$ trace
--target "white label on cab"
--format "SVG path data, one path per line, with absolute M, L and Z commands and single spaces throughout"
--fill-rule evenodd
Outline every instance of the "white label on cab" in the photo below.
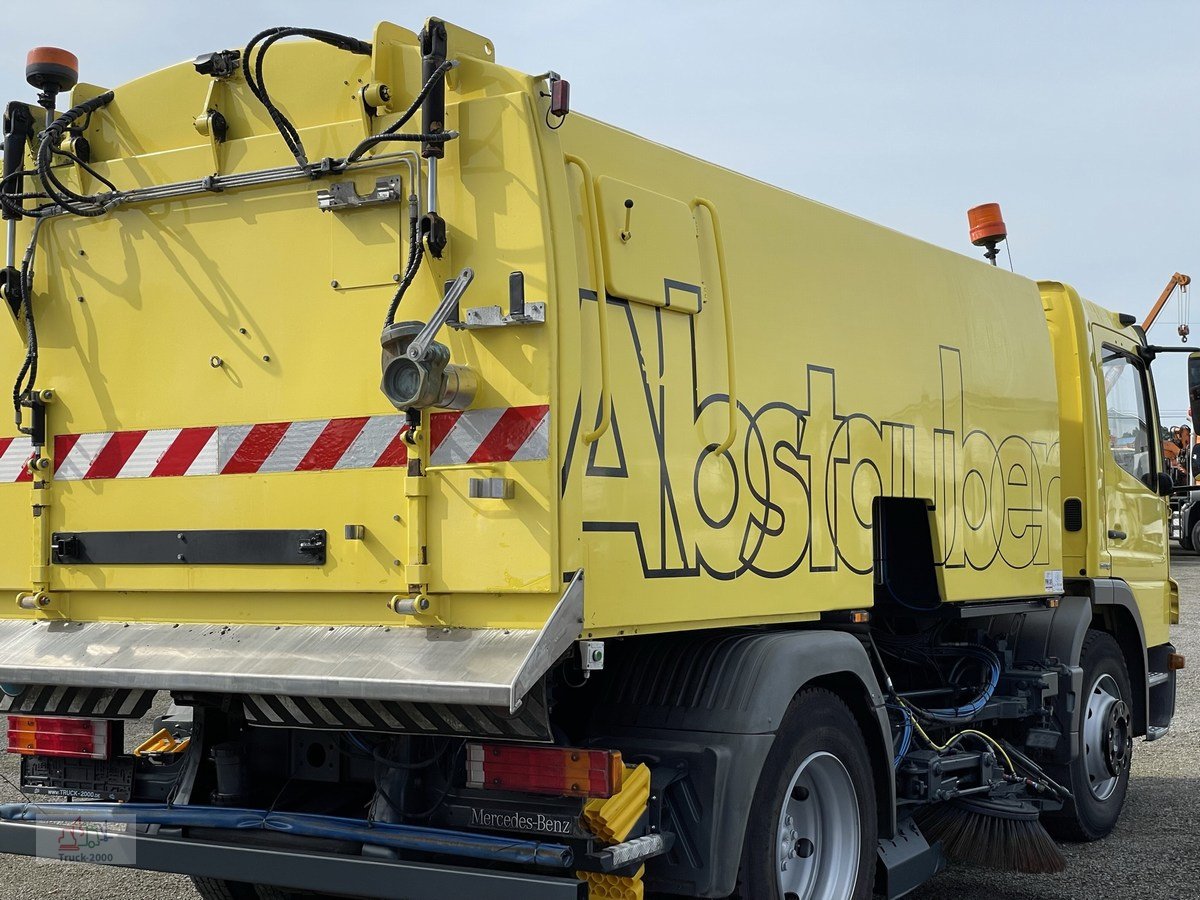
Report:
M 1045 570 L 1044 575 L 1045 593 L 1063 593 L 1063 574 L 1062 570 Z

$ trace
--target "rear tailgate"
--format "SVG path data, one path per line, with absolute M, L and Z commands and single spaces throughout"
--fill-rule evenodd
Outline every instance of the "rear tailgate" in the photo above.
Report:
M 0 510 L 7 537 L 0 579 L 13 595 L 37 587 L 35 528 L 43 524 L 56 549 L 44 579 L 53 603 L 40 614 L 50 620 L 246 625 L 397 626 L 540 629 L 560 598 L 552 404 L 553 317 L 539 325 L 439 333 L 456 363 L 473 368 L 481 385 L 471 410 L 425 414 L 413 442 L 405 438 L 405 419 L 380 393 L 380 326 L 407 252 L 407 202 L 323 213 L 316 204 L 324 179 L 254 187 L 166 202 L 123 205 L 99 219 L 53 218 L 42 227 L 35 287 L 41 354 L 38 388 L 55 392 L 47 411 L 51 468 L 36 491 L 24 465 L 28 441 L 12 438 L 0 459 Z M 451 92 L 448 126 L 463 131 L 440 166 L 440 210 L 452 229 L 444 259 L 427 259 L 404 303 L 400 319 L 428 319 L 447 280 L 467 265 L 477 273 L 463 307 L 505 303 L 510 271 L 522 270 L 531 298 L 547 299 L 549 236 L 530 100 L 494 79 L 467 101 Z M 123 189 L 197 178 L 213 170 L 213 147 L 189 123 L 205 102 L 210 80 L 183 64 L 124 85 L 88 130 L 96 166 Z M 341 87 L 369 76 L 369 61 L 318 44 L 279 46 L 279 93 L 290 97 L 313 159 L 344 152 L 362 137 L 361 101 Z M 216 157 L 228 170 L 255 171 L 290 162 L 278 135 L 239 81 L 225 86 L 231 138 Z M 424 589 L 434 602 L 430 618 L 397 617 L 384 601 Z M 399 175 L 405 196 L 413 188 L 405 165 L 355 172 L 356 191 L 366 195 L 380 176 Z M 506 498 L 473 498 L 471 481 L 501 478 Z M 289 663 L 256 633 L 253 644 L 283 676 Z M 396 74 L 417 68 L 416 50 L 397 45 Z M 354 641 L 342 636 L 312 660 L 353 653 Z M 5 356 L 14 370 L 24 348 L 9 339 Z M 309 645 L 292 636 L 287 654 Z

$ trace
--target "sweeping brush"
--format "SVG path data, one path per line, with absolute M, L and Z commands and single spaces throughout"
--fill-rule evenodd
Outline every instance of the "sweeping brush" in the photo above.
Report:
M 940 841 L 947 856 L 965 863 L 989 868 L 1030 873 L 1055 873 L 1065 870 L 1067 861 L 1039 820 L 1037 809 L 1029 803 L 1013 800 L 962 799 L 937 804 L 920 814 L 919 823 L 929 842 Z

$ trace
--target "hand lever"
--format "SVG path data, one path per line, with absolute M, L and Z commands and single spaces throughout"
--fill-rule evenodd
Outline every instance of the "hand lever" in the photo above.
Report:
M 429 320 L 409 345 L 406 352 L 407 357 L 417 363 L 423 359 L 428 348 L 441 328 L 458 308 L 461 299 L 474 277 L 474 270 L 468 267 L 463 269 L 450 286 L 441 302 Z

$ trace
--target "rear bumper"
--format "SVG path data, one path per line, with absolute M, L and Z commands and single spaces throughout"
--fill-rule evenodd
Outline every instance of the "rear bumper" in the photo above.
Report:
M 428 863 L 416 863 L 223 844 L 160 835 L 109 834 L 106 847 L 116 859 L 134 859 L 136 869 L 271 885 L 311 891 L 408 900 L 445 900 L 450 897 L 485 897 L 491 900 L 586 900 L 586 885 L 572 877 L 557 877 L 484 870 Z M 56 846 L 61 826 L 0 821 L 0 853 L 38 856 L 38 847 Z

